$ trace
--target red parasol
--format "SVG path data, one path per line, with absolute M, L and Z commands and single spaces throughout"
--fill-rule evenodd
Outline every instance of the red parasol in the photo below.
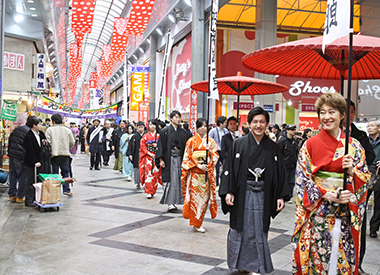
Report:
M 241 72 L 238 72 L 236 76 L 225 77 L 217 79 L 218 88 L 219 94 L 232 95 L 238 95 L 237 113 L 237 117 L 239 120 L 239 111 L 240 95 L 261 95 L 279 93 L 287 91 L 289 88 L 285 85 L 274 83 L 267 81 L 250 77 L 246 77 L 242 76 Z M 198 82 L 191 85 L 192 89 L 203 92 L 208 92 L 208 87 L 209 83 L 207 79 L 204 81 Z
M 324 79 L 341 79 L 342 75 L 346 80 L 348 77 L 348 65 L 349 35 L 338 39 L 327 45 L 324 55 L 322 52 L 322 36 L 290 42 L 258 50 L 246 55 L 242 59 L 243 65 L 248 68 L 257 72 L 268 74 L 295 77 L 315 78 Z M 362 35 L 354 35 L 353 38 L 352 58 L 353 62 L 352 69 L 352 80 L 369 79 L 380 79 L 380 38 Z

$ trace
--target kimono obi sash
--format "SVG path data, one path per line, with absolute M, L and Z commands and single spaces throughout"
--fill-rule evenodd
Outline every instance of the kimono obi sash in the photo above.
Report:
M 338 188 L 343 188 L 343 174 L 341 173 L 318 171 L 315 177 L 314 176 L 314 181 L 316 185 L 323 188 L 327 191 L 336 192 Z
M 199 163 L 197 164 L 206 164 L 206 150 L 204 149 L 195 149 L 192 154 L 193 158 Z M 205 171 L 202 170 L 196 167 L 194 167 L 194 172 L 198 174 L 205 174 Z
M 146 143 L 146 147 L 149 152 L 151 152 L 155 153 L 157 150 L 157 141 L 155 140 L 148 140 Z

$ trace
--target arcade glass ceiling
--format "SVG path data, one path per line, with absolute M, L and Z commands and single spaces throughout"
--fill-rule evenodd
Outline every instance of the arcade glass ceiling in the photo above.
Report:
M 90 86 L 102 89 L 104 85 L 122 75 L 123 71 L 121 66 L 124 61 L 125 52 L 128 51 L 129 56 L 145 49 L 137 47 L 142 43 L 149 43 L 149 34 L 156 30 L 158 26 L 162 29 L 168 21 L 170 14 L 166 7 L 185 9 L 191 7 L 191 0 L 41 0 L 6 0 L 6 15 L 15 17 L 21 15 L 31 20 L 35 20 L 43 23 L 43 37 L 44 47 L 48 60 L 54 67 L 54 73 L 50 81 L 56 87 L 64 91 L 64 99 L 69 105 L 73 104 L 75 98 L 79 107 L 85 103 L 88 96 L 86 92 Z M 298 33 L 305 33 L 311 35 L 322 35 L 323 29 L 327 0 L 277 0 L 277 32 Z M 220 8 L 218 19 L 218 26 L 222 28 L 241 28 L 254 31 L 256 20 L 256 0 L 231 0 Z M 360 1 L 355 1 L 354 12 L 354 31 L 359 33 Z

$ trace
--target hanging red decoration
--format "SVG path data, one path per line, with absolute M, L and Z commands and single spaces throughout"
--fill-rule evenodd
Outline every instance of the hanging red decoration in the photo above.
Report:
M 71 26 L 72 32 L 77 33 L 91 33 L 93 23 L 93 19 L 95 6 L 95 0 L 73 0 L 72 5 L 72 24 Z
M 109 59 L 111 52 L 111 45 L 103 45 L 103 54 L 105 61 L 109 61 Z
M 90 81 L 90 88 L 96 89 L 98 85 L 98 74 L 96 72 L 92 72 L 91 74 Z
M 155 2 L 154 0 L 148 1 L 150 0 L 140 1 L 134 0 L 132 6 L 130 14 L 130 17 L 127 26 L 127 30 L 128 34 L 133 35 L 138 35 L 142 34 L 145 30 L 148 24 L 153 8 Z

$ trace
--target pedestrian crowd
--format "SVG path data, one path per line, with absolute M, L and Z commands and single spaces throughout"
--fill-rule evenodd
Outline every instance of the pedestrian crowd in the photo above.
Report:
M 338 93 L 326 93 L 319 98 L 315 104 L 321 127 L 319 134 L 307 128 L 300 137 L 296 132 L 296 125 L 269 125 L 269 113 L 260 107 L 253 108 L 247 115 L 247 126 L 240 133 L 238 120 L 235 116 L 217 118 L 216 127 L 211 129 L 206 119 L 200 117 L 196 122 L 196 133 L 192 134 L 187 123 L 181 124 L 182 114 L 175 110 L 170 113 L 170 124 L 152 118 L 147 122 L 135 122 L 121 121 L 114 127 L 109 120 L 102 125 L 98 119 L 78 127 L 73 123 L 66 127 L 61 116 L 57 113 L 44 123 L 36 116 L 28 117 L 26 125 L 17 127 L 12 133 L 9 140 L 10 176 L 9 201 L 33 206 L 34 196 L 33 184 L 38 173 L 61 173 L 63 178 L 72 177 L 72 155 L 77 153 L 79 144 L 81 153 L 90 154 L 90 170 L 98 170 L 108 165 L 113 154 L 115 158 L 114 170 L 119 172 L 138 189 L 144 188 L 147 199 L 153 199 L 159 186 L 163 187 L 163 195 L 158 203 L 167 205 L 169 212 L 178 212 L 178 205 L 183 205 L 182 214 L 195 232 L 206 233 L 202 223 L 208 208 L 213 219 L 217 214 L 219 195 L 223 212 L 230 215 L 230 228 L 227 239 L 227 261 L 229 269 L 262 274 L 274 272 L 268 242 L 268 235 L 271 219 L 275 218 L 287 204 L 295 203 L 295 228 L 291 241 L 293 249 L 293 274 L 366 274 L 362 268 L 366 244 L 367 205 L 372 192 L 374 196 L 374 210 L 370 222 L 370 238 L 377 238 L 380 222 L 380 185 L 379 180 L 380 158 L 380 120 L 370 119 L 367 126 L 368 135 L 354 125 L 355 105 L 351 102 L 351 112 L 346 116 L 346 100 Z M 350 135 L 348 154 L 344 155 L 345 135 Z M 64 184 L 63 195 L 72 196 L 69 184 Z M 347 170 L 347 188 L 343 188 L 344 184 L 343 175 Z M 350 121 L 350 128 L 345 130 L 344 123 L 347 117 Z

